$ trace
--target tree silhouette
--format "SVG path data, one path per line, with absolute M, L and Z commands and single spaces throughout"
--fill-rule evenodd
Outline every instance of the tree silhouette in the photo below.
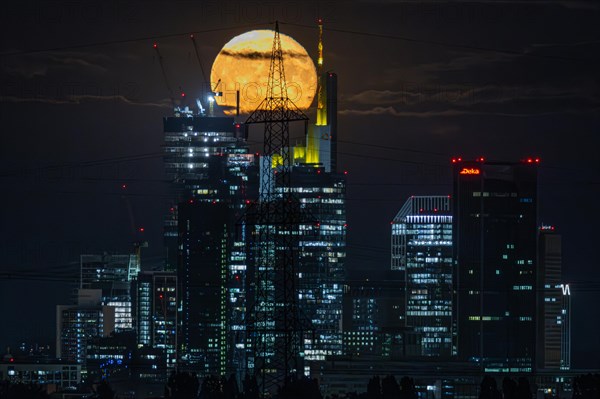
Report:
M 165 398 L 174 399 L 194 399 L 198 397 L 198 392 L 200 384 L 196 374 L 195 373 L 181 372 L 172 372 L 169 377 L 165 391 Z
M 104 378 L 97 387 L 95 396 L 99 399 L 114 399 L 115 395 L 115 393 L 110 386 L 108 382 Z
M 382 398 L 381 389 L 381 385 L 379 376 L 373 376 L 369 381 L 367 387 L 367 398 L 370 399 L 380 399 Z
M 501 396 L 498 390 L 496 381 L 492 376 L 486 375 L 483 379 L 480 386 L 481 390 L 479 395 L 479 399 L 500 399 Z
M 512 379 L 506 376 L 503 380 L 502 387 L 502 391 L 504 399 L 517 399 L 517 383 Z
M 393 375 L 389 375 L 382 379 L 381 384 L 381 391 L 383 399 L 400 399 L 401 395 L 400 387 L 396 379 Z
M 405 376 L 401 379 L 400 383 L 400 387 L 401 389 L 400 394 L 400 398 L 403 399 L 415 399 L 417 398 L 417 394 L 413 379 L 406 376 Z
M 529 381 L 528 379 L 524 377 L 520 377 L 518 380 L 517 397 L 519 399 L 532 399 L 533 397 Z

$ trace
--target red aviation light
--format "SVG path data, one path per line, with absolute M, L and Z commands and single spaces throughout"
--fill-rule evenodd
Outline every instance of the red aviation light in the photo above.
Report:
M 481 157 L 477 160 L 480 162 L 484 162 L 484 157 Z
M 193 204 L 193 199 L 191 199 L 187 202 L 190 204 Z
M 122 184 L 121 187 L 122 189 L 126 189 L 127 187 L 127 185 L 126 184 Z
M 250 204 L 251 201 L 250 200 L 246 200 L 245 202 L 247 205 Z
M 540 158 L 535 158 L 535 162 L 538 163 L 540 163 Z
M 153 48 L 156 49 L 158 48 L 158 44 L 156 43 L 157 42 L 153 43 Z
M 190 39 L 193 39 L 194 38 L 194 34 L 190 34 Z
M 140 227 L 139 230 L 139 232 L 143 233 L 145 230 L 143 227 Z
M 348 224 L 346 223 L 345 222 L 343 226 L 345 227 L 348 227 Z
M 344 171 L 344 175 L 348 175 L 348 171 Z
M 183 91 L 181 94 L 181 97 L 185 97 L 185 93 Z
M 452 158 L 451 161 L 452 163 L 456 163 L 457 162 L 456 158 Z

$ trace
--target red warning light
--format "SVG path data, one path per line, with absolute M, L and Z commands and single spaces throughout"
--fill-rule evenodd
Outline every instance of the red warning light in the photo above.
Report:
M 321 172 L 321 171 L 319 168 L 317 171 L 317 174 L 320 174 Z
M 156 49 L 157 49 L 158 46 L 157 43 L 153 43 L 153 48 Z
M 159 299 L 163 299 L 163 294 L 160 294 L 159 297 Z
M 530 158 L 528 158 L 527 161 L 527 163 L 531 163 L 534 161 Z
M 537 157 L 535 160 L 536 163 L 539 163 L 540 161 L 539 157 L 538 159 Z
M 451 162 L 454 163 L 456 163 L 458 161 L 454 158 L 452 158 Z
M 436 208 L 434 208 L 434 212 L 437 212 L 439 210 Z
M 322 24 L 323 23 L 322 18 L 318 18 L 317 20 L 318 24 Z
M 139 227 L 139 232 L 142 232 L 142 234 L 145 230 L 142 226 L 140 229 Z
M 14 363 L 14 359 L 12 356 L 9 360 L 10 363 Z
M 185 97 L 185 93 L 183 91 L 181 94 L 181 97 Z
M 479 160 L 479 162 L 484 162 L 484 157 L 480 157 Z
M 127 185 L 126 184 L 122 184 L 121 187 L 122 189 L 126 189 L 127 187 Z
M 191 199 L 187 202 L 190 204 L 193 204 L 193 199 Z
M 236 123 L 235 126 L 236 128 L 240 128 L 241 125 L 238 123 Z
M 194 38 L 194 34 L 190 34 L 190 38 L 193 39 Z
M 246 204 L 250 204 L 250 200 L 246 200 L 245 202 Z
M 346 223 L 345 222 L 343 226 L 346 227 L 349 225 Z
M 348 175 L 348 171 L 344 171 L 344 175 Z
M 235 278 L 236 280 L 240 280 L 239 274 L 238 276 L 236 273 Z

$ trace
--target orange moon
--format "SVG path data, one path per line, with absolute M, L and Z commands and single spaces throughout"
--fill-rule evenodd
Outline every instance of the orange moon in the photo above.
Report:
M 225 44 L 213 62 L 210 79 L 213 90 L 217 92 L 223 92 L 222 96 L 215 97 L 217 104 L 224 107 L 224 112 L 229 115 L 235 115 L 236 99 L 236 90 L 240 91 L 240 113 L 247 114 L 255 110 L 266 96 L 266 92 L 274 34 L 274 30 L 254 30 L 235 37 Z M 316 91 L 317 81 L 315 64 L 303 46 L 289 36 L 280 33 L 281 45 L 283 52 L 283 62 L 288 96 L 300 109 L 304 110 L 311 106 Z

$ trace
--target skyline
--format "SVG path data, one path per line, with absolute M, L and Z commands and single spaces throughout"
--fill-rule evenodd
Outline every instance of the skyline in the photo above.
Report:
M 481 0 L 452 7 L 435 2 L 379 2 L 375 7 L 360 3 L 324 10 L 325 65 L 340 76 L 339 170 L 348 170 L 348 273 L 351 278 L 375 278 L 390 266 L 389 223 L 409 195 L 451 194 L 451 156 L 516 161 L 527 156 L 540 156 L 539 223 L 556 225 L 564 239 L 564 277 L 573 290 L 573 366 L 585 365 L 583 353 L 600 353 L 600 340 L 594 332 L 598 327 L 598 310 L 585 306 L 599 296 L 600 271 L 593 267 L 594 227 L 599 221 L 593 207 L 598 188 L 594 133 L 598 127 L 598 79 L 594 72 L 597 28 L 584 24 L 600 12 L 591 2 L 493 3 Z M 162 162 L 162 116 L 170 116 L 167 91 L 151 44 L 154 38 L 188 30 L 180 36 L 158 38 L 171 86 L 184 88 L 193 106 L 193 93 L 201 90 L 200 73 L 188 36 L 190 32 L 214 29 L 218 31 L 203 34 L 201 52 L 204 68 L 208 68 L 221 46 L 234 36 L 254 28 L 269 27 L 266 20 L 250 21 L 242 5 L 232 14 L 225 8 L 204 9 L 199 22 L 163 4 L 164 16 L 142 7 L 126 10 L 118 16 L 100 13 L 87 24 L 117 27 L 108 37 L 99 30 L 79 36 L 60 26 L 78 18 L 73 6 L 61 2 L 64 13 L 43 15 L 44 6 L 15 8 L 5 28 L 21 35 L 4 35 L 2 63 L 2 101 L 0 117 L 3 123 L 2 180 L 10 196 L 4 196 L 2 242 L 3 270 L 34 269 L 32 277 L 64 277 L 77 268 L 80 253 L 130 249 L 130 242 L 142 238 L 151 243 L 143 252 L 142 267 L 146 270 L 161 263 L 162 217 L 168 199 Z M 282 21 L 281 30 L 300 42 L 315 58 L 317 31 L 313 11 L 302 11 L 297 17 Z M 1 335 L 0 344 L 24 330 L 26 335 L 37 333 L 17 318 L 19 310 L 8 305 L 29 283 L 2 278 L 2 303 L 12 331 Z M 34 285 L 59 303 L 68 299 L 68 292 L 58 293 L 60 285 L 42 281 Z M 473 32 L 486 23 L 496 27 L 507 19 L 516 24 L 514 36 L 504 37 L 499 30 Z M 522 25 L 535 24 L 537 12 L 549 19 L 542 26 L 564 26 L 564 30 L 537 33 Z M 548 46 L 560 33 L 567 35 L 567 47 Z M 259 129 L 250 129 L 250 139 L 256 149 L 261 148 Z M 33 315 L 39 301 L 25 298 L 23 305 Z M 81 44 L 116 41 L 110 45 L 75 48 Z M 63 48 L 52 52 L 26 52 L 32 48 Z M 527 55 L 510 54 L 526 43 Z M 52 28 L 54 33 L 41 36 L 35 29 Z M 390 24 L 393 14 L 403 23 L 400 27 Z M 571 24 L 553 25 L 554 19 L 564 18 Z M 143 35 L 148 41 L 123 42 Z M 11 26 L 25 14 L 22 26 Z M 396 37 L 418 38 L 414 43 Z M 308 116 L 314 121 L 314 104 Z M 229 23 L 233 29 L 217 30 Z M 466 22 L 464 30 L 452 29 Z M 431 25 L 416 26 L 419 20 Z M 367 238 L 363 231 L 375 231 Z M 32 21 L 41 23 L 32 30 Z M 54 168 L 57 163 L 71 166 Z

